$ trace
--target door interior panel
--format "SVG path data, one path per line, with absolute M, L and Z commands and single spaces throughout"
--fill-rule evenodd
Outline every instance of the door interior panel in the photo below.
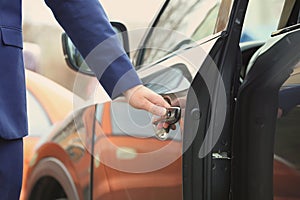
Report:
M 232 188 L 234 200 L 250 200 L 254 199 L 258 200 L 273 199 L 273 155 L 274 137 L 278 104 L 278 92 L 280 87 L 287 79 L 300 59 L 300 54 L 294 52 L 300 52 L 300 46 L 295 44 L 300 44 L 300 29 L 271 38 L 255 54 L 248 65 L 245 79 L 240 88 L 237 100 L 237 104 L 235 116 L 235 123 L 233 137 L 233 156 L 232 165 L 233 169 L 232 174 L 233 183 Z

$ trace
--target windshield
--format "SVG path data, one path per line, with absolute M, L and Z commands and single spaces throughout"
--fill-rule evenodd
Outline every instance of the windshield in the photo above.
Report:
M 139 65 L 149 64 L 190 43 L 197 41 L 222 30 L 226 28 L 232 1 L 230 0 L 208 0 L 170 0 L 165 9 L 161 15 L 155 27 L 149 35 L 144 44 L 139 60 Z M 221 24 L 224 26 L 220 29 Z

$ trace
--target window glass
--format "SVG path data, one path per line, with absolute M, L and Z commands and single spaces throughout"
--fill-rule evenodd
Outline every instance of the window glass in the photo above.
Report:
M 29 135 L 32 136 L 42 136 L 42 134 L 46 133 L 51 127 L 51 123 L 49 118 L 47 114 L 41 105 L 38 101 L 31 93 L 27 91 L 27 101 L 28 117 Z
M 106 112 L 109 110 L 104 110 L 103 104 L 98 104 L 96 111 L 96 118 L 99 123 L 103 126 L 107 126 L 109 124 L 102 124 L 105 123 L 111 123 L 111 134 L 117 136 L 129 136 L 141 138 L 148 138 L 155 137 L 155 128 L 152 124 L 152 120 L 153 115 L 146 111 L 137 109 L 134 108 L 127 103 L 121 102 L 113 102 L 105 105 L 110 107 L 109 114 L 108 116 Z M 169 139 L 181 140 L 181 135 L 179 125 L 177 122 L 176 127 L 176 131 L 170 130 L 169 135 Z M 107 121 L 103 122 L 103 116 L 107 117 L 110 116 L 110 120 L 104 119 Z
M 163 94 L 174 93 L 181 91 L 187 90 L 190 86 L 190 82 L 192 78 L 192 76 L 189 72 L 186 66 L 182 64 L 178 64 L 177 66 L 181 66 L 182 68 L 181 69 L 172 67 L 162 70 L 159 71 L 147 77 L 142 79 L 143 82 L 145 86 L 159 94 Z
M 191 0 L 187 1 L 183 0 L 173 0 L 168 3 L 166 8 L 160 18 L 156 26 L 156 27 L 160 29 L 154 29 L 151 35 L 147 40 L 143 54 L 141 62 L 143 64 L 148 64 L 157 60 L 177 49 L 178 49 L 192 41 L 196 41 L 213 34 L 215 31 L 218 20 L 218 15 L 220 7 L 221 0 Z M 229 3 L 232 1 L 228 1 Z
M 112 135 L 118 135 L 131 136 L 141 138 L 146 138 L 155 137 L 155 130 L 152 124 L 152 116 L 149 112 L 141 110 L 135 109 L 126 103 L 116 102 L 111 104 L 111 115 L 112 131 Z M 172 139 L 181 140 L 181 136 L 180 129 L 178 123 L 175 125 L 177 126 L 176 130 L 170 130 L 168 139 Z
M 250 0 L 245 18 L 241 39 L 241 42 L 244 42 L 256 40 L 264 40 L 268 39 L 271 35 L 271 33 L 277 30 L 278 25 L 280 17 L 280 14 L 283 8 L 284 0 L 263 0 L 265 1 L 257 0 Z

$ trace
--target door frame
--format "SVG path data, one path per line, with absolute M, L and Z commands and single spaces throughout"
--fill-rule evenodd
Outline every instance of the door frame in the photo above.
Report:
M 226 30 L 222 32 L 215 45 L 209 53 L 209 56 L 201 67 L 199 73 L 193 81 L 187 98 L 184 127 L 183 148 L 187 149 L 183 155 L 183 196 L 185 200 L 209 200 L 230 199 L 231 194 L 231 157 L 233 121 L 233 112 L 235 108 L 235 100 L 239 86 L 239 81 L 240 71 L 242 63 L 241 58 L 241 51 L 239 45 L 240 38 L 244 20 L 248 4 L 248 0 L 234 0 L 228 25 Z M 226 112 L 224 125 L 220 136 L 210 152 L 203 158 L 199 158 L 199 152 L 207 136 L 212 140 L 216 136 L 214 132 L 207 132 L 210 125 L 215 128 L 219 125 L 209 119 L 215 119 L 218 114 L 216 107 L 220 106 L 218 99 L 221 98 L 219 84 L 215 84 L 214 93 L 210 95 L 204 79 L 201 75 L 201 71 L 207 71 L 214 65 L 216 65 L 225 89 L 226 97 Z M 194 111 L 198 111 L 201 117 L 197 119 L 193 116 Z

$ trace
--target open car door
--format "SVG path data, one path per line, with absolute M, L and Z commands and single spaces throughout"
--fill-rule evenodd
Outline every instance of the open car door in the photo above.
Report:
M 239 44 L 244 17 L 247 6 L 247 0 L 205 0 L 201 1 L 197 0 L 189 1 L 173 0 L 166 1 L 144 38 L 139 49 L 133 58 L 133 62 L 144 85 L 163 96 L 173 106 L 181 110 L 181 114 L 175 123 L 176 129 L 167 131 L 153 123 L 153 117 L 145 111 L 139 111 L 130 107 L 122 96 L 111 102 L 98 104 L 95 109 L 91 109 L 89 116 L 95 116 L 84 122 L 89 127 L 86 141 L 91 144 L 90 149 L 93 162 L 91 164 L 91 199 L 168 199 L 207 200 L 230 199 L 231 151 L 232 146 L 233 114 L 238 89 L 240 85 L 240 69 L 242 65 L 241 52 Z M 162 132 L 165 137 L 158 137 Z
M 240 73 L 242 65 L 242 53 L 239 44 L 243 22 L 247 7 L 248 0 L 237 0 L 233 2 L 229 20 L 226 27 L 215 41 L 209 53 L 209 57 L 205 61 L 193 81 L 187 97 L 184 128 L 183 149 L 187 149 L 183 155 L 183 193 L 184 199 L 195 200 L 208 200 L 231 199 L 231 174 L 232 168 L 231 164 L 232 154 L 232 136 L 234 113 L 236 102 L 237 93 L 239 86 Z

